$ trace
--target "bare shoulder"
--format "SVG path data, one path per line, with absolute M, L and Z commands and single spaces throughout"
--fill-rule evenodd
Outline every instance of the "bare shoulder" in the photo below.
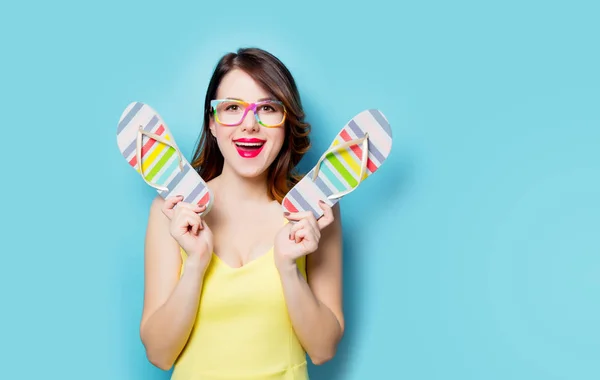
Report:
M 165 203 L 165 201 L 161 196 L 157 195 L 150 204 L 148 216 L 146 236 L 146 240 L 148 241 L 148 239 L 152 240 L 151 233 L 155 234 L 159 232 L 163 234 L 168 232 L 169 219 L 167 218 L 162 209 Z
M 165 200 L 162 196 L 158 195 L 156 195 L 153 199 L 151 205 L 151 207 L 154 207 L 155 205 L 162 206 L 163 203 L 164 205 Z
M 169 220 L 162 210 L 165 201 L 161 196 L 156 196 L 152 201 L 150 207 L 146 232 L 146 244 L 145 249 L 146 259 L 155 260 L 154 256 L 159 256 L 161 261 L 165 259 L 165 251 L 170 252 L 178 251 L 178 245 L 169 233 Z
M 160 195 L 156 195 L 152 201 L 150 205 L 150 215 L 153 216 L 157 214 L 155 213 L 162 213 L 162 208 L 165 202 L 165 198 L 164 200 Z
M 341 209 L 340 202 L 337 202 L 336 204 L 332 206 L 332 210 L 334 218 L 334 219 L 330 226 L 334 226 L 335 227 L 331 229 L 334 229 L 341 226 Z M 341 229 L 340 228 L 337 232 L 337 233 L 341 233 Z

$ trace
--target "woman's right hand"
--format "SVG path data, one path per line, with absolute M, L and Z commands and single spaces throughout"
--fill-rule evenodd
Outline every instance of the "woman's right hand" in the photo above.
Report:
M 183 198 L 182 196 L 166 198 L 162 210 L 170 221 L 170 234 L 179 244 L 188 256 L 188 259 L 196 262 L 204 268 L 208 265 L 212 256 L 213 248 L 213 236 L 210 229 L 199 214 L 205 210 L 206 206 L 200 206 L 182 202 Z

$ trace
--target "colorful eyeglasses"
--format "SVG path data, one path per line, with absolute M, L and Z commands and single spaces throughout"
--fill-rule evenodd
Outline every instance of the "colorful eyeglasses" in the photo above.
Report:
M 263 126 L 269 128 L 273 128 L 282 126 L 285 120 L 287 112 L 282 102 L 274 100 L 267 100 L 254 103 L 250 103 L 236 99 L 217 99 L 211 101 L 211 106 L 213 110 L 216 121 L 220 124 L 226 126 L 237 126 L 241 124 L 249 111 L 253 112 L 258 123 Z

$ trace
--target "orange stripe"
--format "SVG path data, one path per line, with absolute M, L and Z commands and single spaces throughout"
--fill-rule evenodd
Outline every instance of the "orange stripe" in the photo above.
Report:
M 362 149 L 357 145 L 353 145 L 352 144 L 351 149 L 355 154 L 360 161 L 362 158 Z M 376 171 L 377 170 L 377 166 L 372 162 L 370 158 L 368 158 L 367 163 L 367 167 L 372 173 Z M 346 130 L 341 130 L 343 131 L 339 134 L 345 142 L 352 140 L 351 136 L 348 134 Z

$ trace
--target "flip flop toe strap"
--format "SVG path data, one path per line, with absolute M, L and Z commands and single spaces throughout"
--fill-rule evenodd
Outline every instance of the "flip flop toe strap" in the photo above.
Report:
M 356 185 L 344 191 L 338 192 L 328 196 L 329 201 L 340 198 L 348 194 L 356 189 L 364 179 L 367 170 L 368 158 L 368 147 L 369 137 L 367 132 L 363 137 L 332 146 L 325 152 L 323 154 L 317 163 L 312 178 L 313 182 L 316 180 L 320 172 L 320 168 L 322 163 L 327 157 L 329 155 L 356 145 L 362 144 L 362 153 L 360 171 L 359 177 Z

